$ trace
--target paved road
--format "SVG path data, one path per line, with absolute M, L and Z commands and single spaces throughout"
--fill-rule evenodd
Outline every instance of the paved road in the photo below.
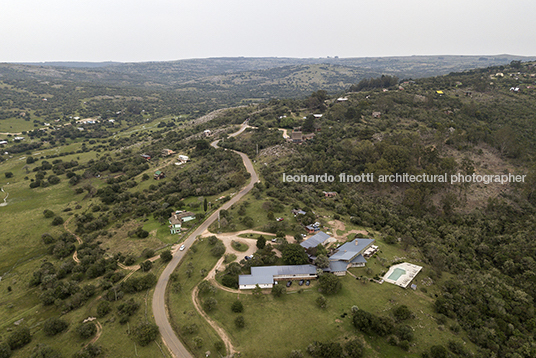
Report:
M 251 160 L 243 153 L 234 151 L 241 156 L 247 171 L 251 174 L 251 179 L 248 185 L 243 188 L 238 194 L 225 203 L 198 227 L 184 242 L 185 250 L 176 252 L 172 259 L 163 272 L 158 281 L 154 292 L 152 304 L 153 315 L 158 326 L 164 342 L 175 358 L 191 358 L 192 356 L 179 340 L 172 328 L 168 319 L 165 304 L 165 291 L 171 274 L 185 255 L 195 240 L 197 236 L 201 235 L 217 218 L 219 210 L 223 209 L 228 210 L 230 206 L 237 202 L 253 188 L 254 184 L 259 181 L 258 176 L 253 167 Z M 235 136 L 241 133 L 248 127 L 245 122 L 238 132 L 232 134 L 229 136 Z M 219 140 L 210 144 L 217 149 Z

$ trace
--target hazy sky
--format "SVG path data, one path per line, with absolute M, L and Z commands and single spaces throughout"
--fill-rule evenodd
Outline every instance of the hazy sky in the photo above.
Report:
M 244 57 L 324 57 L 328 56 L 353 57 L 411 55 L 490 55 L 507 53 L 517 55 L 536 55 L 536 0 L 505 1 L 501 0 L 345 0 L 335 1 L 303 0 L 24 0 L 2 0 L 0 7 L 0 62 L 61 61 L 116 61 L 127 62 L 171 60 L 193 58 L 246 56 Z

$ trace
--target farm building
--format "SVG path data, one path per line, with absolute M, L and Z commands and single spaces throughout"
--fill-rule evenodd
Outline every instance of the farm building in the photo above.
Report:
M 251 267 L 251 275 L 239 275 L 239 289 L 254 289 L 258 285 L 262 288 L 272 288 L 275 282 L 278 281 L 309 279 L 314 279 L 317 277 L 316 270 L 316 266 L 312 265 L 289 265 L 285 266 L 271 266 Z
M 324 244 L 324 242 L 329 241 L 331 241 L 328 239 L 333 239 L 329 235 L 321 231 L 318 232 L 318 233 L 306 240 L 300 243 L 301 246 L 306 250 L 312 247 L 316 247 L 319 244 Z

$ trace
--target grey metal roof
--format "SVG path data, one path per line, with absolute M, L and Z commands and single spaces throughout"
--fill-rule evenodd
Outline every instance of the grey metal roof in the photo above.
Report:
M 318 233 L 306 240 L 299 244 L 306 249 L 313 247 L 315 247 L 319 244 L 323 243 L 325 241 L 331 237 L 327 234 L 321 231 L 318 232 Z
M 350 263 L 366 263 L 367 261 L 360 253 L 359 255 L 355 257 L 355 258 L 350 261 Z
M 355 258 L 356 255 L 361 253 L 365 249 L 375 241 L 374 239 L 356 239 L 351 242 L 346 243 L 339 247 L 336 253 L 329 257 L 330 261 L 349 261 Z
M 347 262 L 341 261 L 333 261 L 331 262 L 329 267 L 331 272 L 338 272 L 347 271 Z
M 316 266 L 312 265 L 288 265 L 284 266 L 269 266 L 251 267 L 251 275 L 239 275 L 239 285 L 270 284 L 274 282 L 273 276 L 284 275 L 313 274 L 316 274 Z

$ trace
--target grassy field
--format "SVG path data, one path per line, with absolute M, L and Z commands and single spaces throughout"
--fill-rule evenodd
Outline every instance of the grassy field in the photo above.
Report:
M 214 343 L 220 341 L 219 337 L 212 328 L 198 313 L 193 305 L 191 298 L 191 293 L 194 287 L 202 281 L 201 270 L 209 271 L 216 263 L 218 259 L 210 254 L 210 246 L 206 239 L 195 244 L 196 249 L 190 249 L 178 268 L 174 271 L 177 276 L 177 282 L 181 285 L 180 293 L 174 288 L 175 282 L 170 282 L 167 291 L 167 302 L 169 309 L 171 323 L 181 340 L 195 356 L 202 357 L 207 350 L 215 353 Z M 182 327 L 196 324 L 198 328 L 197 333 L 189 334 L 182 329 Z M 197 337 L 201 338 L 203 343 L 201 347 L 197 348 L 193 339 Z M 190 268 L 192 272 L 191 277 L 188 277 L 187 272 Z

